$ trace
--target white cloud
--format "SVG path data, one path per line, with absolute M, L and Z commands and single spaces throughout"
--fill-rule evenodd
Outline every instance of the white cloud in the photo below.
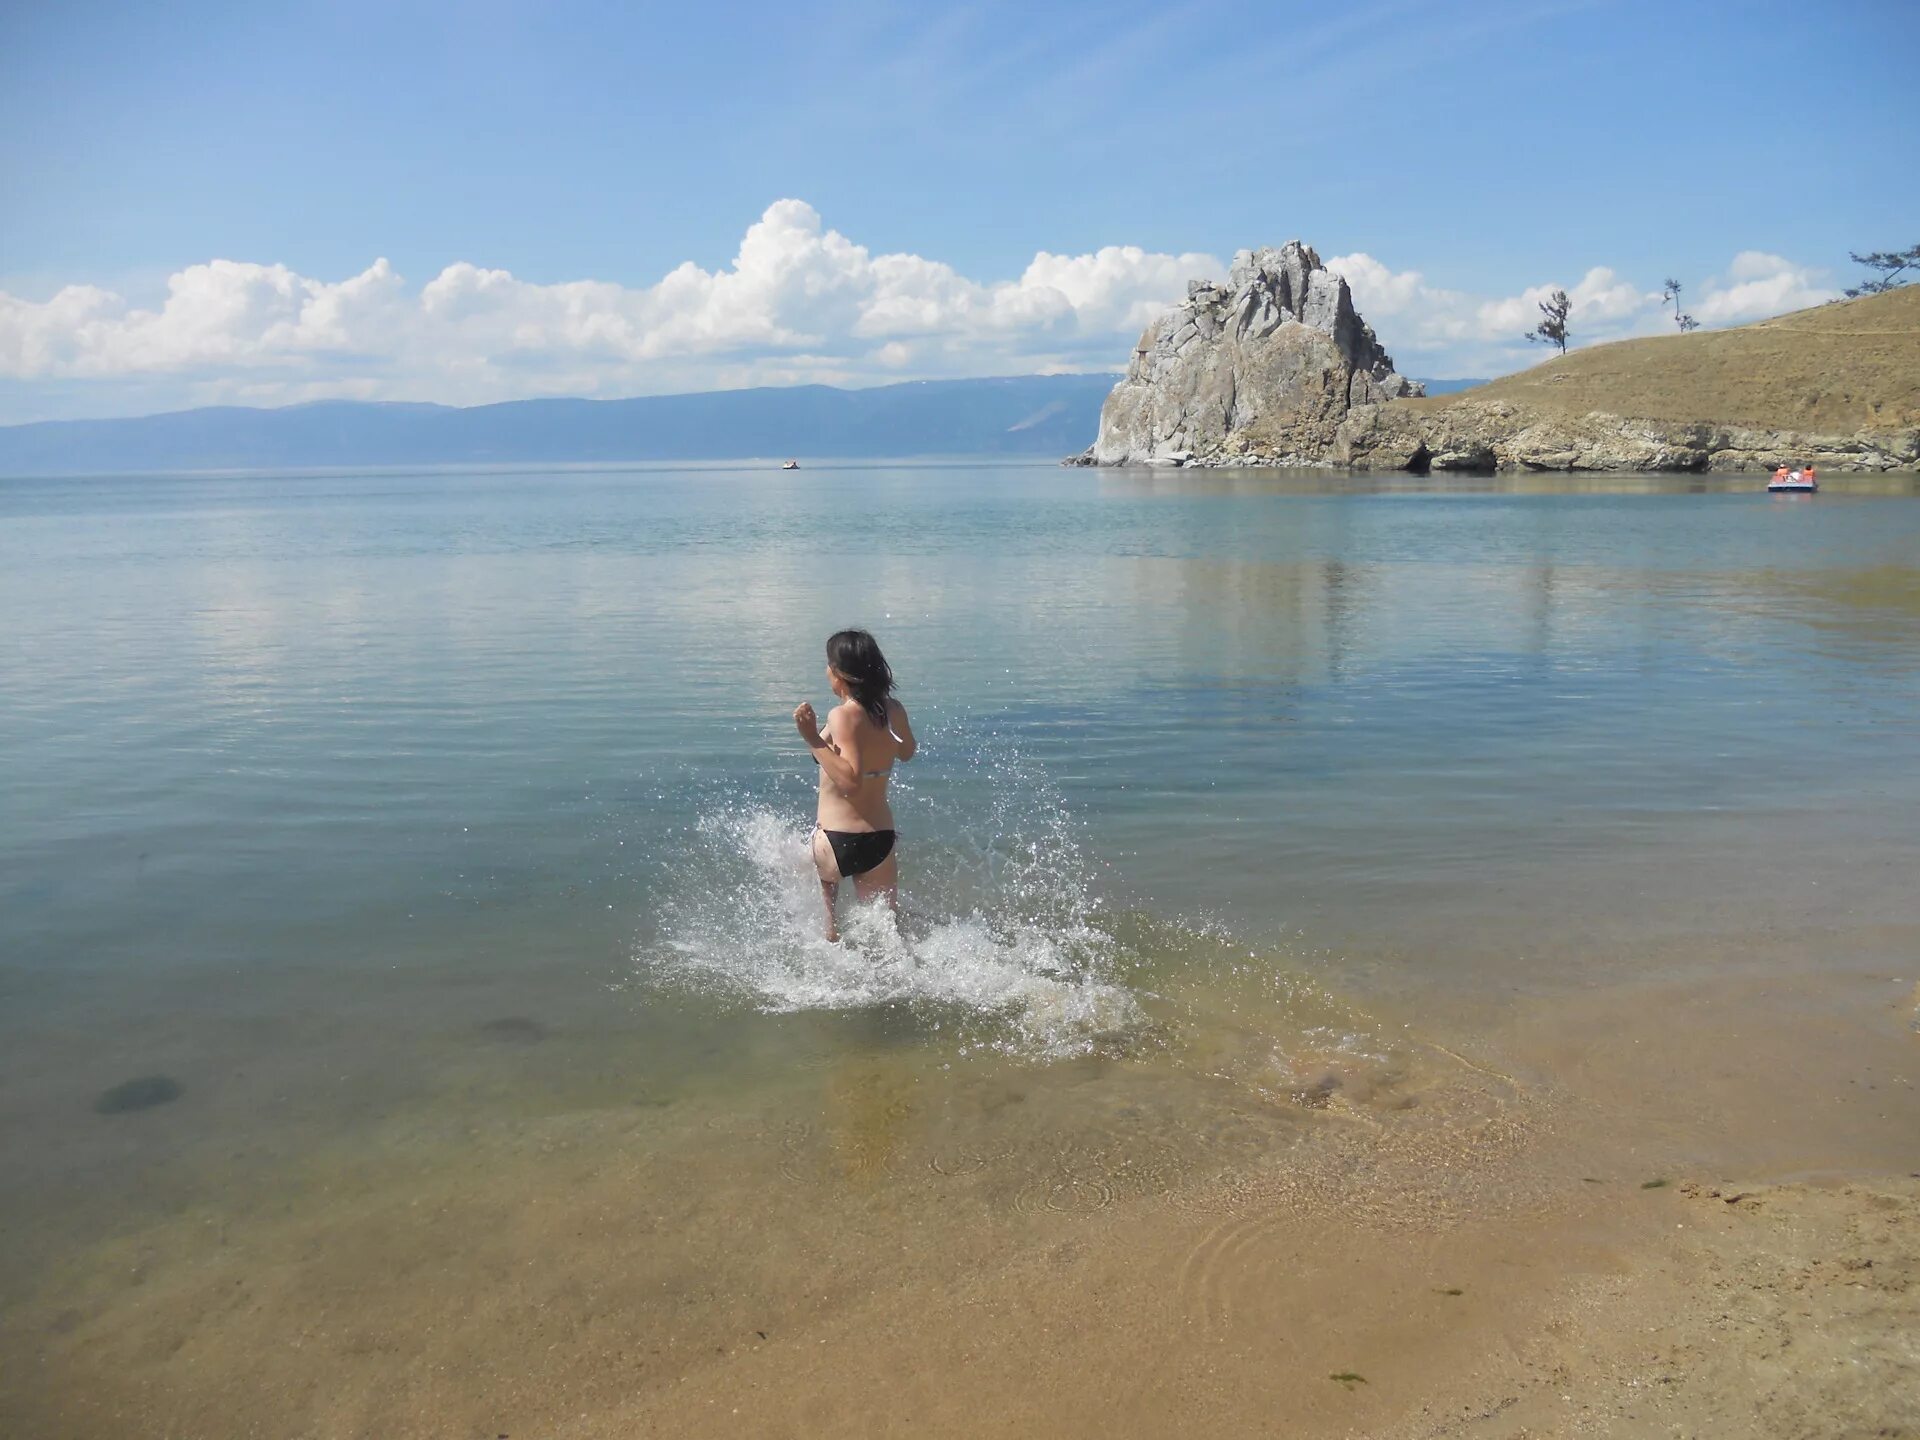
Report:
M 1547 280 L 1510 295 L 1490 297 L 1429 285 L 1420 270 L 1395 271 L 1371 255 L 1361 252 L 1329 259 L 1328 267 L 1346 276 L 1359 309 L 1376 330 L 1404 372 L 1432 375 L 1493 375 L 1516 369 L 1542 357 L 1521 338 L 1540 321 L 1539 304 L 1563 287 L 1572 301 L 1572 343 L 1577 346 L 1672 330 L 1674 321 L 1659 289 L 1639 286 L 1608 267 L 1592 267 L 1575 284 Z M 1776 256 L 1748 251 L 1735 256 L 1725 277 L 1709 277 L 1696 290 L 1683 291 L 1682 304 L 1704 327 L 1742 323 L 1833 299 L 1838 292 L 1821 284 L 1821 273 Z
M 1369 320 L 1403 369 L 1426 374 L 1498 373 L 1528 362 L 1523 334 L 1540 322 L 1539 304 L 1563 287 L 1573 302 L 1575 343 L 1590 343 L 1659 328 L 1661 293 L 1634 285 L 1608 267 L 1592 267 L 1573 285 L 1548 280 L 1510 295 L 1489 297 L 1429 285 L 1420 271 L 1396 271 L 1366 253 L 1331 258 L 1327 265 L 1347 278 L 1359 310 Z
M 474 403 L 539 394 L 611 395 L 801 382 L 860 384 L 919 377 L 1118 369 L 1139 331 L 1195 278 L 1225 275 L 1215 256 L 1111 246 L 1078 256 L 1039 251 L 1015 280 L 977 280 L 940 261 L 909 254 L 876 254 L 826 226 L 806 202 L 778 200 L 747 229 L 730 265 L 710 271 L 688 261 L 643 288 L 590 280 L 541 285 L 463 260 L 414 287 L 382 260 L 341 281 L 316 280 L 282 266 L 215 260 L 176 272 L 159 302 L 145 307 L 97 286 L 73 285 L 40 302 L 0 293 L 0 365 L 2 421 L 50 413 L 97 413 L 221 402 L 275 404 L 337 396 Z M 1330 260 L 1404 371 L 1428 375 L 1498 374 L 1541 358 L 1521 340 L 1555 281 L 1492 297 L 1439 286 L 1358 252 Z M 1819 274 L 1774 255 L 1746 251 L 1685 297 L 1703 324 L 1737 323 L 1831 298 Z M 1597 266 L 1569 286 L 1576 345 L 1670 327 L 1657 291 Z
M 168 280 L 168 297 L 158 310 L 135 310 L 107 295 L 85 324 L 69 335 L 64 355 L 41 372 L 60 375 L 107 376 L 146 371 L 230 365 L 271 365 L 304 356 L 346 351 L 392 313 L 402 284 L 383 259 L 360 274 L 333 285 L 306 278 L 280 267 L 216 260 L 179 271 Z
M 94 286 L 76 285 L 63 288 L 46 302 L 34 303 L 0 292 L 0 375 L 34 377 L 70 373 L 83 352 L 89 347 L 89 336 L 105 325 L 112 325 L 115 314 L 124 308 L 118 296 Z
M 1540 306 L 1558 289 L 1565 288 L 1575 313 L 1582 317 L 1583 329 L 1612 338 L 1650 317 L 1661 302 L 1660 291 L 1642 291 L 1620 279 L 1609 267 L 1596 267 L 1590 270 L 1571 288 L 1549 283 L 1529 287 L 1518 295 L 1485 301 L 1476 308 L 1474 334 L 1480 339 L 1499 339 L 1523 333 L 1541 320 Z
M 1823 284 L 1822 272 L 1796 265 L 1780 256 L 1757 251 L 1743 251 L 1732 260 L 1726 278 L 1710 280 L 1691 309 L 1703 325 L 1744 323 L 1835 299 L 1839 292 Z
M 1363 251 L 1348 256 L 1336 256 L 1326 263 L 1330 269 L 1347 279 L 1357 308 L 1373 324 L 1380 319 L 1421 312 L 1431 313 L 1452 308 L 1465 297 L 1452 292 L 1428 287 L 1421 272 L 1412 270 L 1396 272 Z
M 1139 333 L 1171 302 L 1183 296 L 1188 281 L 1199 278 L 1220 279 L 1226 275 L 1225 267 L 1208 255 L 1193 253 L 1174 255 L 1148 253 L 1134 246 L 1108 246 L 1090 255 L 1070 256 L 1039 252 L 1022 276 L 1018 286 L 1025 292 L 1058 294 L 1088 326 L 1097 329 Z
M 414 291 L 381 259 L 357 276 L 332 284 L 281 267 L 217 260 L 175 273 L 159 306 L 143 309 L 108 291 L 75 285 L 40 303 L 0 294 L 0 376 L 25 381 L 166 382 L 188 403 L 230 398 L 260 402 L 334 395 L 478 401 L 541 393 L 611 394 L 809 380 L 850 383 L 925 375 L 1116 368 L 1145 321 L 1182 295 L 1188 278 L 1224 272 L 1216 258 L 1111 247 L 1077 257 L 1040 252 L 1016 281 L 983 282 L 916 254 L 875 255 L 832 229 L 802 200 L 777 201 L 746 231 L 732 265 L 712 272 L 684 262 L 651 286 L 635 288 L 593 280 L 541 285 L 465 261 L 450 265 Z

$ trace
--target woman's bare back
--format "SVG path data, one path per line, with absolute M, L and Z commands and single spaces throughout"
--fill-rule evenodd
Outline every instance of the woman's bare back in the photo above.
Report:
M 905 707 L 891 697 L 894 677 L 872 636 L 863 630 L 839 631 L 828 640 L 827 681 L 840 702 L 828 714 L 825 728 L 820 727 L 812 703 L 802 702 L 793 713 L 796 728 L 820 770 L 815 827 L 808 843 L 820 877 L 826 914 L 825 938 L 838 940 L 835 904 L 841 880 L 851 878 L 862 900 L 883 896 L 891 907 L 896 903 L 898 870 L 892 814 L 888 801 L 888 781 L 895 763 L 910 760 L 918 748 Z
M 858 703 L 848 700 L 830 711 L 823 732 L 835 753 L 851 761 L 857 760 L 857 784 L 848 792 L 823 768 L 819 780 L 819 796 L 816 818 L 820 828 L 848 832 L 890 830 L 895 825 L 888 800 L 888 783 L 894 763 L 912 755 L 905 737 L 912 735 L 903 705 L 889 699 L 889 726 L 879 727 Z

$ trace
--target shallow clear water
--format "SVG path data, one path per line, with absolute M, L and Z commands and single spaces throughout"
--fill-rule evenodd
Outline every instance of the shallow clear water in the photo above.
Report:
M 1301 1084 L 1345 1054 L 1388 1090 L 1405 1057 L 1349 1006 L 1586 984 L 1638 944 L 1696 931 L 1911 918 L 1920 824 L 1920 502 L 1906 481 L 1836 482 L 1815 501 L 1764 497 L 1744 481 L 1360 482 L 1337 476 L 1110 474 L 1035 466 L 819 466 L 794 476 L 730 467 L 0 481 L 0 817 L 0 1111 L 14 1156 L 0 1201 L 12 1218 L 164 1208 L 202 1184 L 209 1155 L 254 1181 L 406 1112 L 455 1131 L 508 1116 L 777 1088 L 820 1057 L 889 1051 L 935 1067 L 984 1052 L 1038 1067 L 1096 1054 L 1159 1054 L 1209 1074 L 1299 1059 Z M 845 623 L 880 634 L 923 742 L 896 785 L 907 907 L 904 941 L 867 924 L 847 952 L 817 944 L 800 845 L 814 782 L 787 715 L 801 698 L 824 704 L 821 639 Z M 142 1128 L 90 1108 L 110 1085 L 155 1074 L 182 1087 Z M 1256 991 L 1272 1004 L 1257 1045 L 1232 1039 Z M 167 1168 L 191 1150 L 201 1181 Z

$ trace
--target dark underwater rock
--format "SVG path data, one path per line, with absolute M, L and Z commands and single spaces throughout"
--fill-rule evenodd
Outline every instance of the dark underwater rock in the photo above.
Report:
M 153 1108 L 177 1100 L 183 1092 L 183 1087 L 175 1080 L 165 1075 L 151 1075 L 129 1079 L 102 1092 L 93 1103 L 94 1112 L 104 1115 L 126 1113 Z

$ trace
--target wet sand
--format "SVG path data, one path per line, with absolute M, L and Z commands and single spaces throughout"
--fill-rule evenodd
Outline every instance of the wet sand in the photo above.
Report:
M 0 1327 L 0 1411 L 11 1434 L 73 1436 L 1161 1435 L 1909 1435 L 1920 1426 L 1920 1106 L 1913 928 L 1824 935 L 1820 973 L 1808 974 L 1806 935 L 1722 937 L 1751 963 L 1710 956 L 1710 979 L 1621 981 L 1589 992 L 1483 999 L 1410 1014 L 1313 995 L 1271 1010 L 1210 980 L 1204 1006 L 1161 996 L 1158 1043 L 1048 1064 L 880 1032 L 862 1053 L 825 1045 L 770 1084 L 485 1113 L 411 1105 L 327 1146 L 290 1145 L 283 1162 L 234 1170 L 202 1144 L 188 1174 L 153 1172 L 173 1201 L 50 1248 L 14 1269 Z M 565 1030 L 528 1018 L 475 1032 L 467 1083 L 533 1087 Z M 1686 971 L 1679 952 L 1638 956 L 1641 976 Z M 168 1124 L 166 1105 L 100 1124 Z

